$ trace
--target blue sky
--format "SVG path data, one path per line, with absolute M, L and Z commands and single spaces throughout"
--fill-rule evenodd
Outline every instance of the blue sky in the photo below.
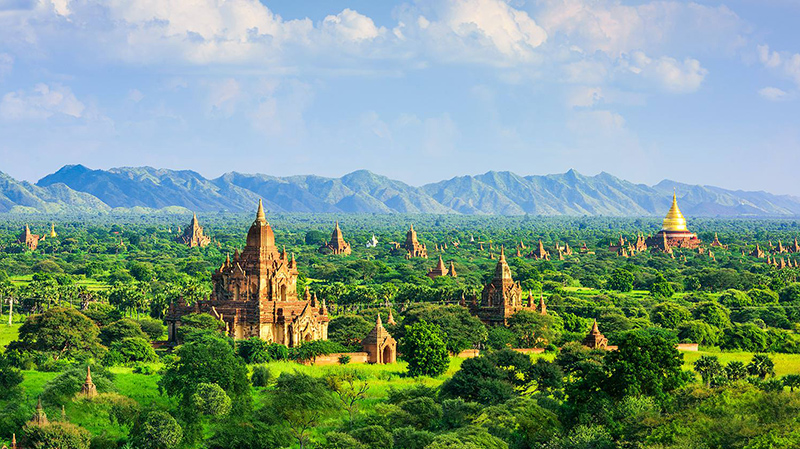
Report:
M 338 176 L 363 167 L 414 185 L 491 170 L 509 170 L 523 175 L 557 173 L 573 168 L 587 175 L 605 171 L 632 181 L 653 184 L 663 179 L 800 195 L 796 179 L 800 158 L 800 3 L 794 0 L 664 1 L 568 0 L 303 0 L 0 0 L 0 171 L 32 182 L 66 164 L 81 163 L 94 168 L 140 165 L 195 170 L 211 178 L 229 171 Z

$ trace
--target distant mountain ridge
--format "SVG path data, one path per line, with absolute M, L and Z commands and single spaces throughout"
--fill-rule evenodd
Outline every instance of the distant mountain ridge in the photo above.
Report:
M 678 193 L 681 208 L 686 215 L 737 217 L 800 217 L 800 197 L 762 192 L 734 191 L 710 186 L 688 185 L 666 180 L 652 186 L 632 183 L 604 172 L 594 176 L 585 176 L 574 170 L 561 174 L 521 176 L 511 172 L 489 172 L 479 175 L 461 176 L 417 187 L 364 170 L 359 170 L 336 179 L 312 175 L 282 177 L 231 172 L 214 179 L 208 179 L 191 170 L 172 170 L 147 167 L 123 167 L 96 171 L 82 165 L 68 165 L 32 184 L 17 180 L 0 172 L 0 212 L 104 212 L 119 208 L 145 208 L 154 210 L 179 207 L 200 212 L 225 211 L 251 211 L 258 198 L 262 198 L 269 212 L 482 214 L 487 215 L 660 216 L 668 209 L 673 189 Z

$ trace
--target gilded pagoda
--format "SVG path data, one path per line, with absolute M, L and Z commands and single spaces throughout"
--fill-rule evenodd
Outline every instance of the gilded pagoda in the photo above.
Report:
M 648 238 L 646 242 L 648 247 L 655 250 L 671 253 L 673 248 L 694 249 L 700 247 L 702 241 L 693 233 L 688 230 L 685 219 L 678 206 L 676 195 L 673 194 L 672 204 L 662 224 L 662 228 L 658 233 L 653 236 Z

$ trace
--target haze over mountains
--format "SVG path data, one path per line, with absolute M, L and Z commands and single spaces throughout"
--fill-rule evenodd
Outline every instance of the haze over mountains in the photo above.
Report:
M 312 175 L 277 177 L 260 174 L 228 173 L 215 179 L 208 179 L 193 171 L 133 167 L 93 170 L 81 165 L 68 165 L 32 184 L 0 173 L 0 212 L 102 212 L 122 208 L 160 209 L 178 207 L 200 212 L 223 211 L 251 211 L 259 198 L 263 198 L 269 212 L 410 213 L 514 215 L 579 215 L 638 216 L 661 215 L 668 209 L 673 189 L 677 191 L 683 213 L 694 216 L 757 217 L 800 216 L 800 198 L 763 192 L 734 191 L 708 186 L 687 185 L 665 180 L 653 186 L 632 183 L 604 173 L 594 176 L 585 176 L 572 170 L 563 174 L 522 176 L 509 172 L 490 172 L 480 175 L 464 176 L 416 187 L 364 170 L 355 171 L 340 178 L 328 178 Z

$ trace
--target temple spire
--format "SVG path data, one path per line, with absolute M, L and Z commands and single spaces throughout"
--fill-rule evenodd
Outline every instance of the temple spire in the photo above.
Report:
M 266 222 L 265 214 L 264 211 L 263 206 L 262 199 L 259 199 L 258 207 L 257 212 L 256 221 L 262 222 Z

